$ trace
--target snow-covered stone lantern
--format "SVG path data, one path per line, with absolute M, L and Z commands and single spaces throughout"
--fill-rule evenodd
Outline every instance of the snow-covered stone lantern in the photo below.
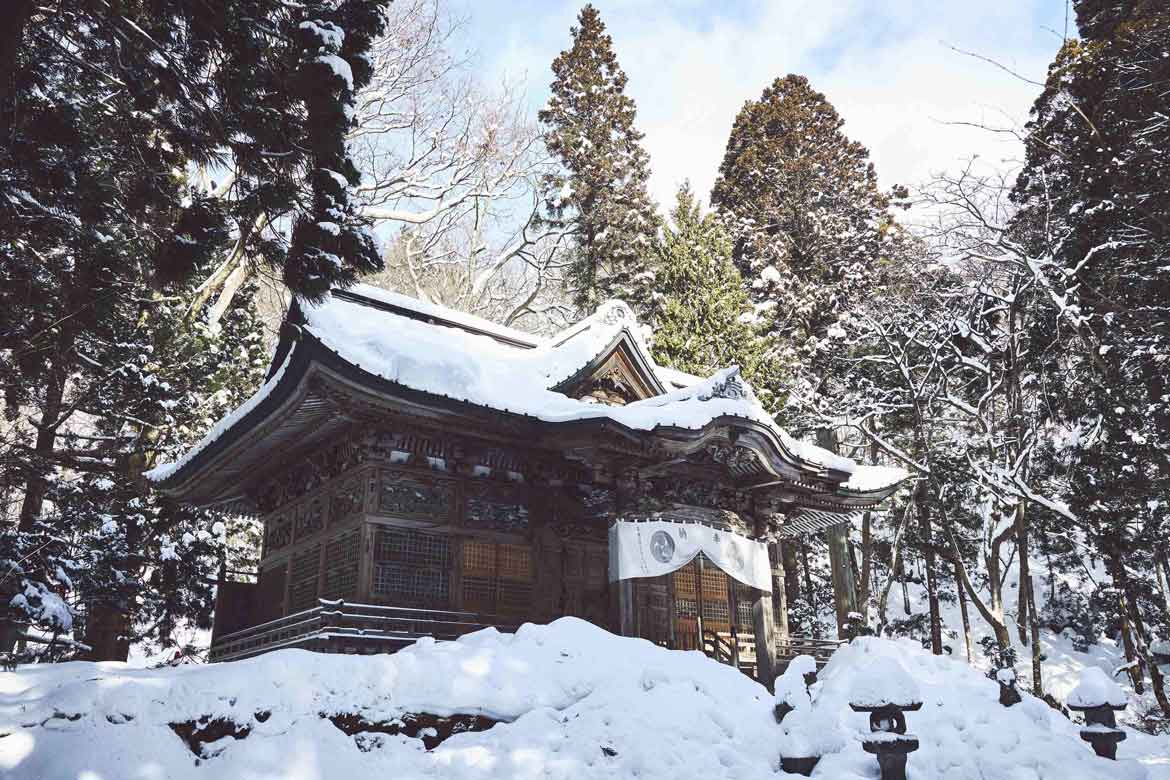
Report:
M 795 710 L 811 706 L 812 696 L 811 687 L 817 683 L 817 671 L 815 659 L 807 655 L 799 655 L 789 662 L 783 675 L 777 678 L 775 684 L 775 702 L 774 713 L 777 723 L 782 723 L 786 715 Z
M 1022 698 L 1016 687 L 1017 682 L 1017 678 L 1015 670 L 1010 668 L 1002 668 L 996 671 L 995 678 L 999 686 L 999 703 L 1006 707 L 1010 707 L 1021 702 Z
M 905 712 L 920 710 L 922 703 L 917 684 L 897 662 L 893 661 L 888 667 L 880 667 L 854 685 L 849 706 L 856 712 L 869 712 L 870 736 L 862 742 L 863 749 L 877 757 L 882 780 L 906 780 L 906 764 L 908 754 L 918 749 L 919 741 L 914 735 L 906 733 Z
M 1080 731 L 1081 739 L 1091 744 L 1098 756 L 1115 760 L 1118 743 L 1126 739 L 1125 731 L 1117 727 L 1115 713 L 1126 708 L 1128 699 L 1124 691 L 1098 667 L 1088 667 L 1082 671 L 1079 683 L 1070 694 L 1066 703 L 1069 710 L 1083 712 L 1086 726 Z
M 784 772 L 809 776 L 824 753 L 840 750 L 846 742 L 832 713 L 815 711 L 814 706 L 815 691 L 813 687 L 817 682 L 816 662 L 811 656 L 801 655 L 790 661 L 783 675 L 776 679 L 774 713 L 776 720 L 783 728 L 781 740 L 781 768 Z

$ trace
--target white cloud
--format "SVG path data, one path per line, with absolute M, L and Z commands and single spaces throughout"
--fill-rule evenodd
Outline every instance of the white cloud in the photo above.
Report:
M 676 185 L 688 177 L 701 195 L 710 192 L 734 117 L 746 99 L 755 99 L 773 79 L 791 72 L 802 73 L 827 96 L 846 120 L 845 132 L 869 147 L 883 184 L 914 183 L 975 153 L 997 161 L 1022 155 L 1015 139 L 947 122 L 1023 123 L 1038 89 L 985 63 L 950 50 L 949 44 L 990 56 L 1039 81 L 1060 40 L 1042 25 L 1063 23 L 1064 0 L 779 0 L 713 13 L 692 2 L 667 8 L 641 0 L 597 2 L 629 79 L 628 92 L 635 98 L 653 169 L 652 194 L 662 205 L 671 202 Z M 546 5 L 539 14 L 496 23 L 481 40 L 473 40 L 488 72 L 527 74 L 535 105 L 544 100 L 551 59 L 567 45 L 578 4 Z M 471 7 L 473 29 L 481 12 Z

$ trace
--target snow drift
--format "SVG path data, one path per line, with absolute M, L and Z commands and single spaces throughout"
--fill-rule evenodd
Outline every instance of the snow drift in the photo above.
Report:
M 754 681 L 695 652 L 668 651 L 643 640 L 617 637 L 581 620 L 565 618 L 548 625 L 524 625 L 514 636 L 487 629 L 452 642 L 421 641 L 393 656 L 326 656 L 291 649 L 229 664 L 143 671 L 105 662 L 29 667 L 0 675 L 0 775 L 23 780 L 177 780 L 181 778 L 297 779 L 365 777 L 423 778 L 588 777 L 689 778 L 775 778 L 782 747 L 801 740 L 772 717 L 773 697 Z M 814 741 L 837 751 L 824 756 L 813 777 L 848 779 L 877 777 L 876 761 L 861 750 L 860 739 L 868 732 L 867 717 L 848 710 L 850 695 L 868 679 L 899 668 L 914 680 L 925 704 L 907 717 L 922 746 L 909 760 L 910 777 L 966 780 L 1027 778 L 1060 780 L 1146 777 L 1147 769 L 1133 759 L 1113 762 L 1098 758 L 1077 736 L 1077 726 L 1030 696 L 1009 711 L 997 704 L 997 684 L 955 660 L 930 656 L 913 643 L 863 638 L 840 651 L 821 675 L 813 707 L 822 738 Z M 1120 756 L 1135 755 L 1132 742 L 1126 742 Z

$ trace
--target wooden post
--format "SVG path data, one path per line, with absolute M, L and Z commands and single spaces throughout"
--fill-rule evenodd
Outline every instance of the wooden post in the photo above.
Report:
M 619 623 L 619 633 L 623 636 L 636 636 L 634 608 L 633 579 L 625 579 L 617 582 L 617 592 Z
M 755 597 L 752 608 L 755 637 L 756 661 L 757 665 L 756 674 L 757 680 L 766 686 L 769 691 L 773 690 L 774 681 L 776 676 L 776 642 L 772 603 L 772 595 L 757 589 L 752 589 Z
M 696 558 L 696 603 L 697 613 L 698 649 L 702 651 L 705 647 L 705 642 L 703 620 L 704 603 L 703 594 L 703 584 L 704 556 L 700 553 Z
M 788 619 L 788 574 L 783 557 L 783 549 L 786 545 L 782 541 L 769 545 L 770 558 L 773 563 L 773 592 L 772 597 L 776 604 L 778 616 L 778 623 L 774 626 L 779 640 L 788 641 L 790 634 Z
M 617 517 L 623 517 L 628 512 L 636 509 L 639 496 L 639 480 L 637 471 L 618 462 L 610 464 L 609 472 L 615 476 L 613 486 Z M 623 636 L 637 636 L 637 631 L 634 595 L 634 584 L 632 580 L 627 579 L 616 582 L 616 603 L 619 633 Z M 611 561 L 616 551 L 610 548 Z

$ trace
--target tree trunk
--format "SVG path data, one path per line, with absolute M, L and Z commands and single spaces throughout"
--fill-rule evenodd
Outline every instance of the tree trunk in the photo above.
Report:
M 826 539 L 829 546 L 835 609 L 839 639 L 852 639 L 853 616 L 857 611 L 856 588 L 850 560 L 848 536 L 849 528 L 847 524 L 841 524 L 826 530 Z
M 789 604 L 795 603 L 801 596 L 800 569 L 797 556 L 797 541 L 793 539 L 785 539 L 778 542 L 785 580 L 784 584 L 786 597 Z
M 1017 630 L 1020 641 L 1023 646 L 1028 646 L 1029 642 L 1027 629 L 1029 624 L 1029 603 L 1028 592 L 1031 588 L 1030 576 L 1027 517 L 1024 503 L 1020 501 L 1015 510 L 1015 525 L 1017 541 L 1018 568 L 1017 609 Z
M 815 592 L 811 576 L 811 568 L 809 562 L 807 545 L 802 537 L 800 544 L 800 548 L 805 585 L 806 599 L 811 609 L 815 614 L 816 606 Z
M 899 578 L 901 587 L 904 615 L 909 616 L 911 613 L 911 604 L 909 598 L 904 563 L 899 560 Z
M 872 554 L 873 544 L 871 526 L 871 512 L 863 512 L 861 538 L 862 557 L 858 597 L 865 625 L 869 626 L 870 612 L 870 598 L 872 570 Z
M 34 7 L 33 0 L 9 0 L 5 7 L 5 16 L 8 20 L 4 25 L 0 25 L 0 143 L 7 148 L 9 144 L 16 111 L 15 88 L 15 74 L 18 54 L 22 47 L 24 29 L 27 25 Z
M 32 530 L 36 521 L 40 517 L 48 487 L 44 469 L 54 455 L 67 376 L 61 365 L 61 357 L 56 357 L 48 374 L 45 398 L 38 424 L 33 456 L 35 460 L 25 482 L 25 493 L 18 518 L 19 531 L 27 532 Z M 72 349 L 71 337 L 58 339 L 57 350 Z
M 968 597 L 987 624 L 992 628 L 998 647 L 1003 651 L 1011 646 L 1011 639 L 1010 634 L 1001 612 L 997 612 L 989 608 L 984 602 L 971 581 L 965 565 L 962 561 L 961 550 L 949 521 L 944 514 L 944 528 L 949 539 L 953 554 L 953 559 L 956 571 Z
M 849 536 L 851 529 L 849 524 L 843 523 L 826 530 L 826 538 L 829 548 L 834 600 L 838 629 L 838 637 L 842 639 L 853 639 L 853 615 L 858 613 L 857 583 L 854 574 L 853 560 L 850 550 Z M 818 445 L 835 454 L 838 449 L 838 439 L 836 430 L 828 428 L 818 428 L 817 433 Z
M 930 626 L 931 648 L 933 654 L 940 656 L 943 652 L 941 633 L 941 622 L 936 571 L 936 559 L 930 510 L 928 502 L 929 496 L 927 480 L 922 480 L 918 484 L 916 501 L 920 529 L 924 544 L 925 576 L 927 588 Z
M 1148 635 L 1140 613 L 1137 607 L 1137 597 L 1133 590 L 1133 584 L 1124 568 L 1122 563 L 1118 560 L 1120 584 L 1129 621 L 1133 629 L 1133 636 L 1136 646 L 1136 654 L 1140 663 L 1149 669 L 1152 689 L 1164 716 L 1170 717 L 1170 700 L 1168 700 L 1161 671 L 1153 661 L 1148 645 Z
M 973 663 L 973 640 L 968 608 L 967 597 L 960 578 L 958 570 L 958 564 L 954 565 L 954 577 L 960 608 L 964 636 L 966 655 L 969 664 Z
M 892 545 L 889 575 L 878 599 L 878 617 L 879 635 L 887 624 L 887 606 L 889 593 L 895 579 L 901 579 L 903 587 L 903 594 L 905 599 L 905 583 L 902 575 L 903 567 L 903 559 L 902 550 L 904 533 L 912 507 L 909 503 L 903 512 L 895 532 Z
M 1161 607 L 1164 619 L 1170 623 L 1170 568 L 1168 568 L 1166 551 L 1163 547 L 1155 551 L 1154 559 L 1155 577 L 1161 597 Z
M 1137 656 L 1131 627 L 1125 604 L 1125 599 L 1123 595 L 1118 596 L 1118 607 L 1121 614 L 1121 629 L 1123 644 L 1127 665 L 1127 671 L 1130 676 L 1135 692 L 1140 695 L 1144 692 L 1144 677 L 1141 667 L 1141 663 Z
M 1031 638 L 1033 685 L 1033 694 L 1038 697 L 1043 697 L 1043 686 L 1039 624 L 1039 617 L 1036 606 L 1035 595 L 1035 589 L 1033 581 L 1029 578 L 1028 583 L 1028 591 L 1029 619 Z

